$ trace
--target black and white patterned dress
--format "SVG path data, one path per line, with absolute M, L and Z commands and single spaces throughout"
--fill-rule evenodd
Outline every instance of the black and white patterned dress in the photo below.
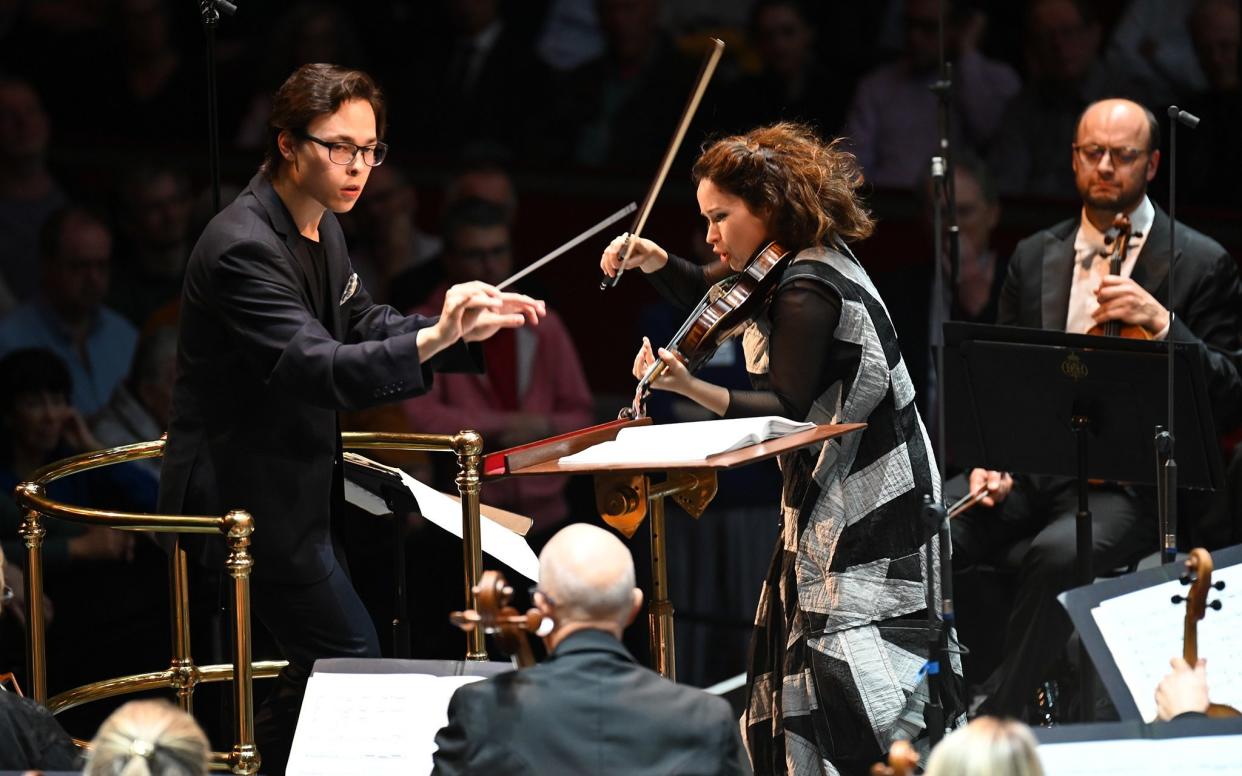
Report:
M 914 402 L 914 393 L 889 316 L 866 272 L 852 256 L 823 247 L 801 251 L 784 273 L 772 309 L 786 309 L 786 293 L 818 285 L 841 304 L 835 328 L 811 334 L 801 330 L 797 343 L 776 341 L 792 335 L 764 313 L 744 331 L 743 343 L 755 388 L 769 388 L 768 371 L 800 375 L 797 354 L 828 354 L 822 374 L 804 374 L 818 390 L 804 418 L 815 423 L 867 422 L 865 429 L 782 457 L 781 543 L 776 549 L 758 607 L 749 676 L 749 700 L 740 724 L 756 774 L 862 774 L 883 755 L 894 738 L 915 738 L 922 733 L 927 684 L 920 672 L 925 660 L 926 628 L 923 540 L 920 516 L 924 494 L 939 498 L 940 484 L 931 446 Z M 677 269 L 652 276 L 658 287 L 681 286 L 668 276 L 688 273 L 683 261 Z M 960 679 L 960 661 L 954 660 L 952 677 Z

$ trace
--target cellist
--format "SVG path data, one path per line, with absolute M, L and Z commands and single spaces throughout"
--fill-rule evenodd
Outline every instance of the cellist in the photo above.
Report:
M 666 349 L 657 353 L 667 367 L 650 387 L 679 393 L 722 417 L 775 415 L 821 423 L 867 422 L 862 432 L 781 457 L 784 495 L 772 511 L 783 527 L 757 611 L 743 732 L 756 773 L 821 774 L 825 760 L 842 773 L 864 773 L 898 737 L 920 740 L 926 683 L 919 675 L 919 629 L 926 620 L 919 517 L 924 494 L 938 499 L 941 483 L 890 319 L 872 283 L 847 244 L 870 236 L 874 223 L 856 191 L 863 182 L 855 157 L 800 124 L 782 123 L 714 141 L 692 167 L 699 209 L 707 224 L 707 240 L 721 265 L 702 269 L 644 238 L 635 239 L 624 262 L 628 234 L 616 238 L 601 256 L 601 268 L 609 277 L 624 269 L 640 268 L 665 296 L 689 308 L 722 271 L 740 272 L 754 255 L 773 240 L 795 255 L 782 271 L 772 302 L 756 312 L 741 336 L 754 390 L 728 390 L 695 377 Z M 646 340 L 633 364 L 636 378 L 646 373 L 656 356 Z M 910 670 L 877 670 L 882 665 Z

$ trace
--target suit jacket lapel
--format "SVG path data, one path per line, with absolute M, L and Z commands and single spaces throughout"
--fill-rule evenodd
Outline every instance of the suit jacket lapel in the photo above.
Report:
M 1160 298 L 1157 293 L 1166 280 L 1171 264 L 1169 249 L 1169 217 L 1157 206 L 1152 225 L 1145 239 L 1132 272 L 1131 277 L 1136 283 L 1157 298 L 1162 305 L 1167 303 L 1167 299 Z
M 1069 234 L 1060 238 L 1053 234 L 1048 235 L 1048 243 L 1045 249 L 1042 271 L 1041 314 L 1041 327 L 1045 329 L 1065 331 L 1067 321 L 1069 298 L 1073 277 L 1075 254 L 1074 244 L 1077 233 L 1077 226 L 1069 229 Z

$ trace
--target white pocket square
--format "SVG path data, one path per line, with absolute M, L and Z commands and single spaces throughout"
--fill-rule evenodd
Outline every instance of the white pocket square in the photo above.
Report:
M 357 291 L 360 285 L 358 275 L 354 273 L 350 275 L 340 299 L 339 305 L 343 306 Z

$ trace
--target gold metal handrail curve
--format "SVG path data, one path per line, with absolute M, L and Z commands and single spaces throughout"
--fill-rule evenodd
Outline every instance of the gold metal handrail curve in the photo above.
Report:
M 164 439 L 78 454 L 42 467 L 15 489 L 15 499 L 25 515 L 19 532 L 26 546 L 26 600 L 29 680 L 33 698 L 56 713 L 95 700 L 164 687 L 176 689 L 179 706 L 191 713 L 194 688 L 201 682 L 232 681 L 234 697 L 234 746 L 230 752 L 212 752 L 211 767 L 239 774 L 257 774 L 261 761 L 254 742 L 253 679 L 274 677 L 286 661 L 251 662 L 249 578 L 254 565 L 249 547 L 255 521 L 245 510 L 233 510 L 222 517 L 128 513 L 62 504 L 46 495 L 47 486 L 60 479 L 92 469 L 162 456 L 165 444 Z M 43 517 L 124 530 L 164 533 L 222 533 L 230 549 L 224 565 L 233 582 L 233 665 L 196 666 L 191 656 L 188 611 L 187 554 L 176 536 L 169 556 L 173 657 L 168 670 L 102 680 L 47 697 L 42 545 L 46 534 Z M 380 432 L 343 432 L 343 446 L 352 449 L 384 449 L 455 453 L 459 466 L 457 481 L 463 511 L 463 551 L 466 604 L 475 608 L 474 592 L 482 567 L 479 520 L 482 438 L 477 432 L 467 430 L 451 435 L 415 434 Z M 487 660 L 482 633 L 467 633 L 466 660 Z

